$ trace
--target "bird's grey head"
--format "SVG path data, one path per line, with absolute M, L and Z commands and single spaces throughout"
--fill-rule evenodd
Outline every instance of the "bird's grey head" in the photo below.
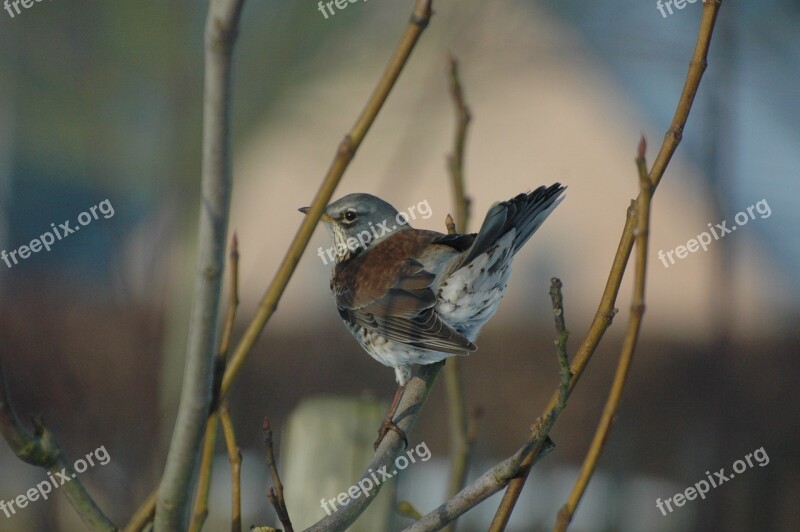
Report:
M 392 205 L 375 196 L 364 193 L 354 193 L 345 196 L 333 202 L 327 206 L 321 217 L 333 239 L 333 246 L 339 261 L 347 259 L 360 253 L 386 238 L 395 231 L 409 228 L 405 220 Z M 302 208 L 301 212 L 307 212 L 308 208 Z

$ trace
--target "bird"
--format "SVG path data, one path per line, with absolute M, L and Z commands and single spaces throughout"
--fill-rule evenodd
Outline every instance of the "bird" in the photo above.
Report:
M 406 215 L 379 197 L 365 193 L 349 194 L 327 205 L 320 218 L 328 230 L 335 250 L 330 280 L 330 289 L 341 319 L 363 349 L 377 361 L 393 369 L 399 386 L 379 433 L 376 447 L 389 429 L 398 432 L 407 444 L 407 438 L 392 421 L 404 389 L 412 376 L 412 366 L 432 364 L 457 355 L 467 355 L 477 349 L 476 340 L 481 329 L 495 313 L 505 292 L 514 256 L 562 200 L 565 187 L 556 182 L 493 204 L 489 209 L 478 232 L 465 234 L 448 233 L 412 228 Z M 307 215 L 310 208 L 304 207 L 299 211 Z

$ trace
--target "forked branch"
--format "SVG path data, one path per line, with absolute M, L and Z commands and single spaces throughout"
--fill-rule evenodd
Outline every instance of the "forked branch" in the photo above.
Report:
M 232 55 L 244 0 L 211 0 L 205 30 L 205 67 L 201 196 L 197 260 L 185 366 L 179 408 L 164 470 L 158 489 L 154 526 L 156 532 L 186 529 L 190 495 L 205 425 L 210 411 L 217 345 L 217 322 L 229 216 L 231 183 L 230 114 Z
M 652 192 L 652 183 L 647 172 L 645 158 L 646 143 L 642 136 L 636 159 L 640 188 L 639 200 L 636 205 L 637 225 L 635 232 L 636 251 L 634 291 L 631 306 L 631 315 L 612 386 L 598 426 L 578 477 L 566 504 L 559 511 L 553 532 L 565 532 L 595 470 L 617 412 L 625 385 L 638 339 L 645 308 L 644 302 L 650 211 Z

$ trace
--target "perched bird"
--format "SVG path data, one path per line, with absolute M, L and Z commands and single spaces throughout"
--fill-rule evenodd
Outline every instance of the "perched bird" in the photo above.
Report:
M 411 378 L 413 364 L 432 364 L 454 355 L 467 354 L 477 349 L 475 342 L 481 328 L 495 313 L 506 288 L 512 259 L 563 198 L 564 187 L 557 183 L 492 205 L 477 234 L 443 234 L 435 231 L 414 229 L 392 205 L 373 195 L 361 193 L 350 194 L 328 205 L 321 217 L 332 237 L 335 253 L 330 285 L 341 318 L 362 347 L 377 361 L 394 369 L 399 388 L 378 441 L 392 425 L 391 420 L 404 387 Z

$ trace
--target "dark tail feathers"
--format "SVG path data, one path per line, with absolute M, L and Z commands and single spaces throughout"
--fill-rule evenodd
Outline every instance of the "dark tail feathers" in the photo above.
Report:
M 513 227 L 518 230 L 514 242 L 514 254 L 518 251 L 528 240 L 562 199 L 561 195 L 566 187 L 562 187 L 558 182 L 548 187 L 542 186 L 531 192 L 520 194 L 509 200 L 496 203 L 490 208 L 471 248 L 459 267 L 467 265 L 478 256 L 485 252 Z

